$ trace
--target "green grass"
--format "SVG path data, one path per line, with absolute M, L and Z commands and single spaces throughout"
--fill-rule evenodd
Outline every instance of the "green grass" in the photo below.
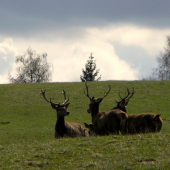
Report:
M 102 169 L 169 169 L 170 165 L 170 104 L 170 81 L 111 81 L 107 82 L 88 82 L 90 96 L 101 97 L 107 92 L 109 83 L 112 89 L 108 95 L 103 101 L 100 106 L 100 111 L 107 111 L 116 105 L 114 99 L 119 100 L 119 93 L 124 97 L 127 87 L 131 90 L 133 86 L 136 92 L 130 100 L 127 109 L 128 114 L 150 112 L 161 115 L 163 122 L 162 133 L 153 134 L 128 135 L 124 136 L 120 135 L 116 136 L 114 135 L 97 137 L 83 138 L 72 138 L 54 139 L 54 127 L 56 120 L 56 112 L 51 107 L 43 98 L 39 93 L 40 89 L 47 89 L 46 94 L 47 98 L 51 97 L 54 102 L 63 102 L 63 96 L 60 90 L 64 89 L 70 100 L 70 105 L 68 108 L 72 115 L 66 117 L 66 121 L 75 121 L 83 124 L 83 122 L 91 123 L 91 116 L 87 112 L 89 100 L 84 94 L 85 87 L 84 83 L 54 83 L 32 84 L 18 84 L 0 85 L 0 165 L 0 169 L 9 169 L 13 170 L 18 169 Z M 8 124 L 2 124 L 1 122 L 11 122 Z

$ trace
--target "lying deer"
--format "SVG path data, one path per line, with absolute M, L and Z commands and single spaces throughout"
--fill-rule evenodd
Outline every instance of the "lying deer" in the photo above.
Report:
M 135 114 L 129 115 L 128 120 L 128 130 L 129 134 L 140 133 L 145 133 L 160 132 L 162 127 L 162 120 L 160 116 L 160 114 L 154 115 L 156 114 L 150 113 L 145 113 L 141 114 Z
M 126 107 L 128 103 L 130 98 L 134 95 L 135 91 L 134 93 L 134 88 L 133 87 L 133 92 L 131 93 L 130 94 L 128 87 L 127 90 L 128 94 L 126 96 L 126 93 L 124 98 L 123 99 L 120 95 L 120 94 L 119 92 L 119 97 L 122 99 L 118 102 L 119 101 L 115 100 L 117 104 L 117 106 L 112 109 L 119 109 L 127 113 Z
M 86 111 L 89 113 L 91 113 L 93 128 L 93 129 L 97 135 L 106 135 L 111 133 L 115 134 L 119 134 L 119 130 L 122 134 L 125 134 L 126 133 L 127 121 L 127 114 L 123 111 L 119 109 L 109 110 L 111 111 L 105 112 L 100 112 L 99 109 L 99 105 L 106 96 L 107 96 L 111 89 L 110 85 L 109 84 L 109 89 L 107 93 L 101 98 L 97 98 L 91 97 L 89 95 L 88 88 L 87 84 L 85 84 L 87 93 L 84 90 L 84 94 L 90 99 L 89 109 Z
M 67 107 L 68 107 L 70 103 L 66 103 L 70 100 L 68 98 L 66 101 L 66 95 L 64 89 L 62 92 L 64 96 L 64 102 L 63 104 L 57 103 L 53 103 L 50 97 L 50 100 L 47 99 L 45 95 L 46 90 L 44 91 L 40 90 L 42 91 L 40 92 L 43 96 L 46 101 L 51 104 L 52 108 L 56 110 L 57 112 L 57 120 L 55 126 L 55 138 L 66 137 L 76 137 L 89 136 L 87 131 L 82 127 L 82 125 L 76 122 L 69 122 L 65 121 L 65 116 L 71 115 L 69 111 L 67 111 Z
M 93 124 L 88 124 L 84 122 L 85 127 L 89 129 L 88 134 L 89 132 L 89 136 L 96 136 L 96 134 L 93 127 Z
M 143 113 L 141 114 L 134 114 L 128 115 L 128 132 L 129 134 L 140 133 L 158 132 L 160 132 L 162 125 L 162 120 L 160 116 L 160 114 L 154 115 L 156 114 L 150 113 Z M 116 101 L 117 102 L 117 106 L 114 108 L 118 108 L 126 112 L 126 107 L 128 103 L 130 98 L 132 97 L 134 93 L 134 89 L 133 87 L 133 92 L 131 93 L 130 93 L 128 88 L 127 90 L 128 94 L 123 98 L 122 98 L 119 93 L 119 97 L 122 99 L 118 102 Z

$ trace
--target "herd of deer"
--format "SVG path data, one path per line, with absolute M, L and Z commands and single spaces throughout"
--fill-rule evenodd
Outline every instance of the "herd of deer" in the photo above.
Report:
M 62 92 L 64 96 L 64 104 L 57 103 L 51 102 L 53 101 L 47 99 L 45 95 L 46 90 L 40 92 L 43 96 L 45 100 L 51 104 L 52 108 L 57 111 L 57 119 L 55 127 L 55 138 L 66 137 L 81 137 L 81 136 L 85 137 L 99 135 L 119 134 L 120 131 L 122 135 L 127 134 L 151 133 L 156 132 L 160 132 L 162 125 L 162 120 L 160 114 L 146 113 L 138 114 L 134 114 L 128 115 L 126 109 L 128 103 L 130 98 L 134 95 L 134 87 L 132 93 L 129 92 L 129 89 L 127 89 L 127 95 L 123 98 L 119 95 L 121 99 L 117 104 L 117 106 L 110 110 L 106 112 L 99 112 L 99 106 L 102 101 L 109 93 L 111 88 L 109 84 L 109 89 L 107 93 L 101 98 L 89 97 L 88 87 L 85 83 L 86 89 L 86 93 L 84 90 L 84 94 L 90 99 L 90 103 L 87 112 L 91 113 L 92 123 L 90 124 L 84 123 L 85 127 L 89 129 L 88 131 L 80 124 L 76 122 L 69 122 L 65 121 L 65 117 L 71 113 L 67 109 L 70 103 L 68 103 L 69 99 L 66 99 L 66 94 L 64 90 Z

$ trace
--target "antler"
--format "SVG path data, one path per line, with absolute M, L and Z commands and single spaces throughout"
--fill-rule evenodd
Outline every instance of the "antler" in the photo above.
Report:
M 87 92 L 86 94 L 85 91 L 84 89 L 84 94 L 91 100 L 93 99 L 89 96 L 87 83 L 85 83 L 86 88 Z
M 129 92 L 129 89 L 127 88 L 127 92 L 129 93 L 126 95 L 126 93 L 125 93 L 125 97 L 123 98 L 120 96 L 120 93 L 119 93 L 119 97 L 121 98 L 121 101 L 118 102 L 115 100 L 117 102 L 117 104 L 120 104 L 120 103 L 124 105 L 128 103 L 129 100 L 134 95 L 135 92 L 134 92 L 134 87 L 133 87 L 133 90 L 132 93 Z M 130 94 L 131 94 L 131 95 Z M 130 96 L 129 96 L 130 95 Z
M 134 91 L 134 86 L 133 89 L 132 93 L 129 93 L 129 89 L 127 87 L 128 94 L 126 98 L 126 100 L 128 100 L 133 96 L 135 92 Z M 132 94 L 131 95 L 131 96 L 128 95 Z M 128 98 L 128 96 L 129 96 L 129 97 Z
M 89 96 L 88 87 L 86 83 L 85 84 L 87 92 L 86 94 L 84 89 L 84 94 L 91 100 L 93 99 Z M 107 93 L 101 98 L 99 99 L 102 99 L 106 97 L 109 93 L 111 89 L 111 87 L 108 83 L 109 87 L 109 89 Z
M 43 91 L 41 88 L 40 94 L 42 94 L 45 100 L 51 104 L 57 105 L 61 105 L 58 103 L 54 103 L 51 101 L 51 97 L 50 100 L 47 99 L 45 95 L 46 90 Z
M 45 94 L 46 90 L 43 91 L 41 88 L 41 91 L 39 93 L 43 95 L 44 99 L 48 102 L 51 103 L 51 99 L 50 101 L 46 98 Z
M 104 95 L 102 99 L 104 99 L 109 93 L 111 89 L 111 87 L 109 83 L 108 86 L 109 84 L 109 89 L 107 93 Z
M 66 94 L 64 90 L 62 90 L 62 92 L 64 96 L 64 101 L 63 105 L 64 105 L 69 101 L 69 97 L 66 101 Z

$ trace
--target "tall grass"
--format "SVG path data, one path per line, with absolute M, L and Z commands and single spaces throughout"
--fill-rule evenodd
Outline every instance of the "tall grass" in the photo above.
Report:
M 47 89 L 46 94 L 47 98 L 51 97 L 53 101 L 62 103 L 64 99 L 61 90 L 64 89 L 70 100 L 70 105 L 68 109 L 72 114 L 66 117 L 66 121 L 75 121 L 81 123 L 86 122 L 91 123 L 91 115 L 87 113 L 89 100 L 84 94 L 85 87 L 84 83 L 54 83 L 32 84 L 18 84 L 0 85 L 0 169 L 87 169 L 168 169 L 170 166 L 170 135 L 169 131 L 170 125 L 170 81 L 110 81 L 106 82 L 88 82 L 89 88 L 89 95 L 101 98 L 108 89 L 108 82 L 112 89 L 108 95 L 103 101 L 100 106 L 100 111 L 106 111 L 116 106 L 115 99 L 119 100 L 119 95 L 124 96 L 127 88 L 131 89 L 135 87 L 135 95 L 131 98 L 127 108 L 128 114 L 150 112 L 157 114 L 161 114 L 163 121 L 162 133 L 152 134 L 128 135 L 124 136 L 120 135 L 116 136 L 115 135 L 95 137 L 85 138 L 72 138 L 54 139 L 54 127 L 56 120 L 56 113 L 38 92 L 42 89 Z M 6 124 L 6 122 L 11 122 Z

